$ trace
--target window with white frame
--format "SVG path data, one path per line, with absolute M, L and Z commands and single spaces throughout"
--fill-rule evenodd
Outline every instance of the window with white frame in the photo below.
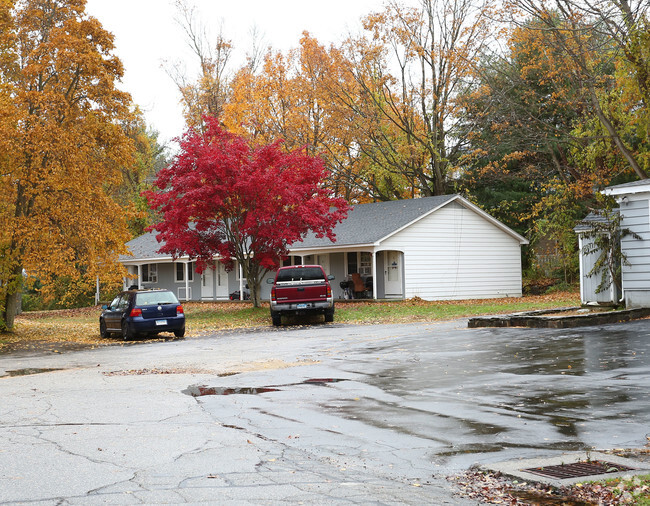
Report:
M 157 264 L 143 264 L 142 267 L 142 282 L 158 283 Z
M 176 262 L 175 265 L 175 282 L 185 282 L 185 269 L 187 265 L 188 277 L 188 281 L 193 281 L 194 265 L 194 261 L 187 264 L 183 262 Z
M 372 254 L 369 252 L 360 252 L 359 270 L 359 274 L 364 275 L 372 275 Z

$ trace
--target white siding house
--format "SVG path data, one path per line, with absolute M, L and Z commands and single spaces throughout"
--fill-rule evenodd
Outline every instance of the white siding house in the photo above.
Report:
M 604 190 L 605 194 L 615 197 L 620 206 L 621 220 L 621 227 L 629 229 L 639 235 L 641 240 L 629 235 L 621 240 L 621 249 L 631 265 L 622 265 L 622 289 L 626 307 L 650 307 L 650 183 L 647 179 L 635 182 L 609 187 Z
M 471 299 L 518 296 L 522 295 L 521 246 L 526 240 L 506 231 L 476 209 L 457 199 L 445 205 L 381 241 L 380 249 L 386 251 L 398 251 L 403 254 L 404 295 L 407 299 L 416 296 L 426 300 Z
M 407 200 L 354 205 L 347 218 L 334 229 L 336 241 L 309 235 L 301 242 L 292 245 L 287 263 L 322 264 L 327 273 L 335 276 L 333 287 L 335 297 L 344 298 L 339 282 L 358 272 L 367 286 L 366 295 L 375 299 L 420 297 L 425 300 L 440 300 L 515 297 L 522 295 L 521 245 L 528 244 L 527 240 L 459 195 L 448 195 Z M 152 233 L 129 242 L 135 256 L 120 259 L 133 272 L 142 271 L 142 263 L 170 263 L 172 259 L 156 254 L 158 246 Z M 206 289 L 218 284 L 212 272 L 208 280 L 203 276 L 193 276 L 190 299 L 220 298 L 228 291 L 237 290 L 242 282 L 236 272 L 223 275 L 221 282 L 229 287 L 219 295 Z M 262 296 L 267 298 L 269 289 L 265 283 L 262 287 Z M 158 272 L 166 272 L 166 267 L 158 266 Z

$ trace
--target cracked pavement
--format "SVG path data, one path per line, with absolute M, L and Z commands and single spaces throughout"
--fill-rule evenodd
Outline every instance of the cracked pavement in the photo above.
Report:
M 465 319 L 451 322 L 369 326 L 319 325 L 223 333 L 180 341 L 158 342 L 55 354 L 22 353 L 0 356 L 0 504 L 36 503 L 41 504 L 137 504 L 223 502 L 261 504 L 288 503 L 476 504 L 455 495 L 445 476 L 475 464 L 582 449 L 644 446 L 650 420 L 648 397 L 650 382 L 650 324 L 646 321 L 579 329 L 467 329 Z

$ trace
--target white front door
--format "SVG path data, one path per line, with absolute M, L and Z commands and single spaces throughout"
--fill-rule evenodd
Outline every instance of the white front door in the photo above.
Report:
M 216 279 L 217 279 L 216 290 L 216 299 L 227 299 L 229 295 L 228 290 L 228 273 L 226 272 L 224 264 L 221 262 L 217 262 Z
M 330 273 L 329 254 L 324 254 L 320 255 L 316 255 L 316 264 L 321 265 L 323 268 L 326 274 L 329 275 Z
M 386 251 L 385 254 L 385 293 L 386 297 L 402 296 L 402 278 L 401 274 L 402 270 L 401 261 L 401 253 L 397 251 Z
M 205 300 L 214 300 L 214 268 L 209 267 L 202 273 L 201 282 L 201 298 Z

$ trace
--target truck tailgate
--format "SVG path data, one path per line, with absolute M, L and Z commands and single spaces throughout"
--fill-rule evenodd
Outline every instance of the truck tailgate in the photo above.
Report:
M 325 282 L 304 281 L 302 282 L 290 282 L 284 287 L 280 282 L 276 286 L 276 299 L 278 303 L 309 302 L 327 300 L 327 288 Z

